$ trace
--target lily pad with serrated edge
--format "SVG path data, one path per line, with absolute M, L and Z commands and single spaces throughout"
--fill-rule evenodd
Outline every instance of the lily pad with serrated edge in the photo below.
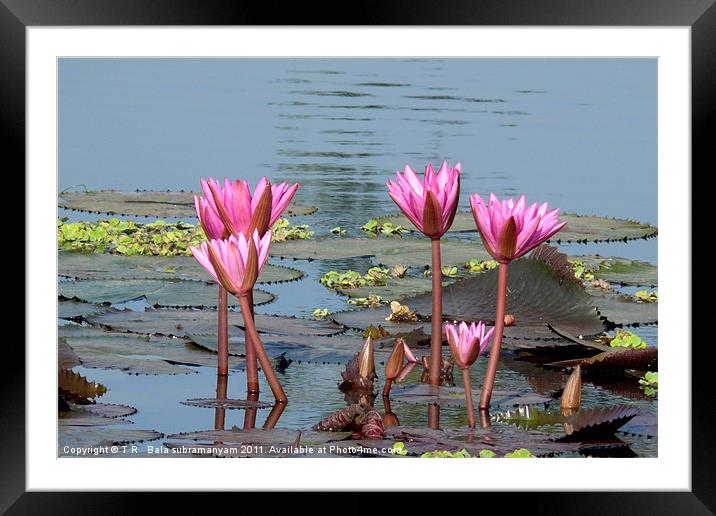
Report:
M 589 256 L 575 256 L 574 259 L 582 261 L 585 265 L 585 269 L 595 269 L 592 274 L 598 279 L 602 279 L 611 283 L 628 286 L 637 286 L 654 287 L 658 285 L 658 266 L 645 261 L 634 260 L 618 257 L 605 257 L 597 255 L 591 255 Z
M 277 428 L 273 429 L 217 430 L 209 430 L 179 433 L 167 436 L 167 439 L 213 443 L 240 444 L 271 445 L 289 445 L 295 442 L 299 437 L 299 431 L 290 429 Z
M 161 218 L 196 218 L 194 199 L 195 192 L 171 191 L 148 191 L 126 192 L 111 190 L 100 190 L 98 191 L 69 191 L 60 193 L 58 197 L 58 207 L 75 211 L 116 215 Z M 284 212 L 283 216 L 294 216 L 309 215 L 316 212 L 318 208 L 311 206 L 303 206 L 291 203 Z
M 390 278 L 386 280 L 386 284 L 381 286 L 375 286 L 367 285 L 362 287 L 352 288 L 346 288 L 338 287 L 333 290 L 350 298 L 364 298 L 370 295 L 375 295 L 379 296 L 386 301 L 398 300 L 410 296 L 414 296 L 421 293 L 427 292 L 432 290 L 432 278 L 407 276 L 403 278 Z M 444 286 L 450 283 L 448 281 L 443 281 Z
M 58 331 L 79 358 L 84 367 L 110 369 L 116 369 L 131 374 L 188 374 L 196 372 L 188 366 L 197 366 L 216 367 L 216 356 L 201 349 L 186 340 L 167 337 L 114 333 L 93 328 L 66 329 L 62 327 Z M 233 369 L 244 367 L 244 361 L 235 357 L 229 357 L 229 367 Z
M 391 392 L 391 399 L 401 402 L 420 404 L 435 403 L 445 406 L 457 406 L 462 407 L 466 406 L 465 393 L 463 387 L 456 387 L 442 386 L 438 388 L 436 393 L 433 386 L 421 383 L 394 388 Z M 512 391 L 494 390 L 492 394 L 491 405 L 495 407 L 501 406 L 532 405 L 548 403 L 552 398 L 527 391 Z M 481 387 L 475 385 L 472 389 L 473 393 L 473 399 L 479 399 Z
M 257 400 L 227 399 L 205 398 L 193 398 L 180 402 L 184 405 L 196 407 L 217 409 L 245 409 L 254 408 L 258 409 L 271 408 L 274 404 Z
M 108 418 L 120 418 L 129 416 L 135 414 L 138 410 L 135 408 L 130 406 L 118 404 L 111 404 L 97 403 L 99 404 L 88 405 L 84 407 L 85 411 Z
M 67 426 L 103 426 L 127 424 L 133 424 L 131 421 L 113 417 L 107 417 L 101 414 L 87 410 L 85 406 L 74 406 L 71 410 L 59 413 L 58 418 L 58 424 L 60 427 Z
M 617 431 L 620 433 L 650 437 L 658 437 L 658 418 L 657 414 L 651 413 L 641 413 L 634 417 Z
M 146 430 L 129 428 L 109 427 L 96 427 L 64 426 L 60 425 L 58 432 L 58 455 L 63 456 L 76 456 L 70 452 L 65 452 L 64 449 L 85 449 L 109 445 L 121 445 L 156 440 L 163 437 L 162 433 L 152 430 Z
M 218 287 L 214 284 L 196 281 L 174 280 L 129 280 L 125 279 L 109 280 L 90 279 L 58 283 L 59 294 L 67 298 L 76 298 L 86 302 L 97 303 L 119 303 L 144 296 L 149 304 L 164 307 L 216 307 L 218 300 Z M 269 303 L 274 300 L 274 295 L 259 289 L 254 289 L 254 302 L 255 306 Z M 229 296 L 229 306 L 238 306 L 238 301 L 234 296 Z
M 331 314 L 330 318 L 339 324 L 351 329 L 363 331 L 371 325 L 377 328 L 379 324 L 387 331 L 392 334 L 407 333 L 419 329 L 430 332 L 430 322 L 420 321 L 387 321 L 384 319 L 391 314 L 390 307 L 386 305 L 374 308 L 367 308 L 355 310 L 348 310 Z
M 432 256 L 430 240 L 426 238 L 393 238 L 379 237 L 375 238 L 358 237 L 354 238 L 342 238 L 338 241 L 334 238 L 324 238 L 273 243 L 270 252 L 271 256 L 287 259 L 302 260 L 332 260 L 361 257 L 374 257 L 375 262 L 383 266 L 401 265 L 420 268 L 431 265 Z M 443 239 L 441 243 L 442 266 L 459 266 L 473 259 L 486 260 L 492 259 L 480 243 Z
M 583 409 L 569 417 L 565 423 L 565 436 L 560 440 L 567 441 L 577 441 L 613 435 L 619 428 L 623 426 L 634 417 L 639 414 L 640 410 L 636 407 L 628 405 L 615 405 L 617 406 Z
M 652 346 L 642 349 L 618 348 L 613 348 L 608 351 L 602 352 L 588 358 L 567 360 L 544 364 L 545 367 L 556 367 L 556 368 L 581 366 L 582 370 L 586 372 L 607 374 L 614 373 L 622 373 L 626 370 L 634 369 L 639 371 L 656 370 L 658 367 L 658 348 Z
M 287 336 L 269 335 L 262 335 L 262 342 L 270 358 L 285 354 L 285 358 L 298 362 L 316 363 L 323 364 L 328 363 L 341 364 L 348 360 L 361 349 L 364 342 L 363 337 L 352 335 L 318 336 L 296 335 Z M 187 336 L 196 344 L 215 353 L 218 349 L 216 335 L 191 334 Z M 229 337 L 229 354 L 236 356 L 245 356 L 245 342 L 243 337 Z M 376 349 L 378 353 L 384 350 Z
M 64 338 L 58 338 L 58 369 L 64 369 L 68 370 L 80 364 L 80 360 L 70 346 L 69 346 Z
M 648 224 L 630 220 L 595 216 L 586 216 L 569 213 L 562 213 L 559 217 L 560 221 L 567 221 L 567 226 L 551 238 L 548 242 L 565 243 L 612 242 L 651 238 L 657 236 L 657 228 Z M 475 221 L 471 212 L 458 212 L 448 233 L 471 232 L 477 232 Z M 381 223 L 389 222 L 395 225 L 400 225 L 412 231 L 417 231 L 405 216 L 401 214 L 379 216 L 377 220 Z
M 112 312 L 88 318 L 88 322 L 121 332 L 126 332 L 184 337 L 188 334 L 213 334 L 218 331 L 217 312 L 202 310 L 185 310 L 153 309 L 140 312 L 125 310 Z M 345 332 L 345 327 L 330 320 L 321 321 L 288 316 L 255 314 L 256 327 L 260 333 L 268 333 L 278 335 L 334 335 Z M 240 312 L 230 311 L 228 315 L 229 336 L 243 336 L 244 321 Z
M 103 253 L 86 253 L 65 251 L 59 250 L 58 255 L 58 275 L 78 279 L 99 279 L 106 280 L 113 279 L 150 280 L 194 280 L 204 282 L 212 281 L 203 267 L 191 256 L 131 256 Z M 258 277 L 257 284 L 282 283 L 297 280 L 303 278 L 303 272 L 297 269 L 279 265 L 267 264 Z
M 94 403 L 94 399 L 102 396 L 108 391 L 106 387 L 94 381 L 90 381 L 85 377 L 74 371 L 67 369 L 60 368 L 58 371 L 58 390 L 61 396 L 74 402 L 87 402 Z
M 589 289 L 594 303 L 599 314 L 610 326 L 634 326 L 658 324 L 658 303 L 647 303 L 637 302 L 633 297 L 626 295 L 600 289 Z
M 86 316 L 104 313 L 112 309 L 108 306 L 85 302 L 75 299 L 60 298 L 58 301 L 58 318 L 63 319 L 75 319 Z

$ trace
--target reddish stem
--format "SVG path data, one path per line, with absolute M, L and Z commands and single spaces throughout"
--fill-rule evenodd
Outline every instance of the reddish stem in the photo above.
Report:
M 223 376 L 228 375 L 228 292 L 223 286 L 219 285 L 218 306 L 218 341 L 217 345 L 218 359 L 218 375 Z
M 501 343 L 504 330 L 504 324 L 506 305 L 506 300 L 508 269 L 508 263 L 500 263 L 498 273 L 498 283 L 496 305 L 495 328 L 493 342 L 491 348 L 483 386 L 481 393 L 479 407 L 482 410 L 489 410 L 490 402 L 499 359 Z
M 227 396 L 228 375 L 217 375 L 217 383 L 216 394 L 217 400 L 225 400 Z M 223 430 L 225 425 L 225 408 L 216 408 L 215 413 L 215 430 Z
M 247 384 L 247 394 L 255 393 L 259 393 L 258 366 L 255 347 L 248 332 L 245 332 L 245 345 Z M 254 318 L 255 310 L 254 312 L 253 292 L 252 290 L 247 293 L 247 297 L 251 312 L 252 319 Z
M 391 379 L 387 379 L 384 386 L 383 393 L 383 397 L 385 398 L 389 397 L 391 389 L 392 381 Z
M 431 429 L 439 429 L 440 421 L 440 405 L 436 403 L 428 403 L 428 427 Z
M 257 412 L 258 409 L 255 407 L 248 407 L 245 409 L 244 420 L 244 429 L 254 429 L 255 427 Z M 258 401 L 259 397 L 259 392 L 248 392 L 247 395 L 247 401 Z
M 465 393 L 467 407 L 468 421 L 469 427 L 474 428 L 475 426 L 475 421 L 473 401 L 471 388 L 469 368 L 463 368 L 462 371 Z
M 441 267 L 440 240 L 438 237 L 431 240 L 432 250 L 432 292 L 431 333 L 431 350 L 429 372 L 429 384 L 438 386 L 440 382 L 440 370 L 442 351 L 442 290 Z
M 283 389 L 274 371 L 270 360 L 264 348 L 256 329 L 247 295 L 241 295 L 239 299 L 245 325 L 246 332 L 247 332 L 255 349 L 257 357 L 272 392 L 276 400 L 283 403 L 287 402 L 287 398 Z
M 264 429 L 273 429 L 278 421 L 284 410 L 286 406 L 286 403 L 276 403 L 272 408 L 263 426 Z

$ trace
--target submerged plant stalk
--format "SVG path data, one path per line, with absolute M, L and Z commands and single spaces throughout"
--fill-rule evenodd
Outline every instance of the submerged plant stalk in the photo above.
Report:
M 483 386 L 480 397 L 479 408 L 482 410 L 489 410 L 490 402 L 499 359 L 501 343 L 503 335 L 505 322 L 506 300 L 508 269 L 508 264 L 500 262 L 498 272 L 498 283 L 496 305 L 495 328 L 494 337 L 490 352 Z
M 278 402 L 287 402 L 287 398 L 283 389 L 274 371 L 270 360 L 264 348 L 256 329 L 249 300 L 247 295 L 241 295 L 239 299 L 247 334 L 250 338 L 258 359 L 273 395 Z
M 475 428 L 475 423 L 474 408 L 471 389 L 470 376 L 469 368 L 462 368 L 462 372 L 467 406 L 468 423 L 471 428 Z
M 218 369 L 217 374 L 220 376 L 228 376 L 228 292 L 223 286 L 219 285 L 218 304 L 218 341 L 217 345 L 218 357 Z
M 247 383 L 247 394 L 259 393 L 258 366 L 255 346 L 250 335 L 246 331 L 245 340 L 245 344 Z M 249 290 L 247 294 L 248 302 L 250 308 L 252 321 L 255 314 L 254 308 L 253 290 Z
M 440 382 L 440 370 L 442 351 L 442 290 L 440 240 L 438 237 L 431 240 L 432 248 L 432 284 L 431 349 L 429 373 L 429 384 L 438 386 Z

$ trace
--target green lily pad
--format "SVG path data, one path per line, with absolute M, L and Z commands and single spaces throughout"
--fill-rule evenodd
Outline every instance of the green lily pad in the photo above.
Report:
M 388 278 L 385 285 L 381 286 L 367 286 L 355 288 L 349 288 L 335 287 L 337 292 L 350 298 L 365 298 L 372 294 L 377 295 L 386 301 L 398 300 L 410 296 L 414 296 L 421 293 L 432 291 L 432 278 L 407 276 L 403 278 Z M 443 281 L 443 285 L 447 285 L 449 281 Z
M 65 452 L 65 449 L 85 449 L 103 446 L 120 445 L 156 440 L 163 437 L 162 433 L 152 430 L 100 426 L 88 427 L 60 425 L 58 429 L 58 456 L 78 456 L 70 452 Z
M 351 329 L 362 331 L 372 324 L 376 328 L 380 325 L 393 336 L 402 333 L 408 333 L 418 329 L 422 329 L 429 333 L 431 328 L 430 322 L 420 321 L 387 321 L 384 319 L 392 313 L 388 305 L 375 308 L 366 308 L 358 310 L 349 310 L 335 313 L 330 316 L 335 322 Z
M 656 287 L 658 284 L 658 267 L 648 262 L 617 257 L 604 257 L 598 255 L 594 256 L 579 256 L 574 257 L 585 264 L 585 269 L 592 269 L 592 273 L 595 278 L 604 280 L 618 285 Z
M 195 280 L 205 282 L 211 281 L 210 276 L 192 256 L 147 256 L 139 255 L 131 256 L 111 254 L 72 252 L 59 250 L 58 255 L 58 275 L 79 279 L 162 280 Z M 303 272 L 297 269 L 278 265 L 267 264 L 257 280 L 258 284 L 282 283 L 297 280 L 303 278 Z
M 216 334 L 218 325 L 217 312 L 202 310 L 149 309 L 142 312 L 119 310 L 87 318 L 91 324 L 102 326 L 114 331 L 184 337 L 190 334 Z M 287 316 L 256 314 L 255 319 L 258 332 L 279 335 L 334 335 L 345 332 L 345 328 L 331 320 L 313 320 Z M 244 321 L 240 312 L 228 311 L 229 336 L 243 336 Z
M 658 303 L 643 303 L 637 302 L 630 296 L 602 290 L 603 289 L 589 289 L 594 304 L 600 316 L 604 318 L 609 324 L 619 326 L 634 326 L 654 324 L 658 323 Z
M 372 238 L 358 237 L 356 238 L 341 238 L 338 244 L 335 238 L 324 238 L 273 243 L 270 250 L 271 256 L 287 259 L 312 260 L 318 259 L 331 260 L 360 257 L 373 257 L 376 263 L 385 266 L 401 265 L 420 268 L 431 265 L 432 256 L 430 240 L 426 238 L 386 238 L 382 237 Z M 459 266 L 473 259 L 486 260 L 492 259 L 481 244 L 474 242 L 464 242 L 457 240 L 442 239 L 441 244 L 442 265 Z
M 270 403 L 260 401 L 229 399 L 203 398 L 195 398 L 180 402 L 184 405 L 196 407 L 217 409 L 245 409 L 254 408 L 258 409 L 269 408 L 274 406 Z
M 103 426 L 127 424 L 132 424 L 131 421 L 115 418 L 108 417 L 86 410 L 84 406 L 74 406 L 71 410 L 59 413 L 58 420 L 59 427 L 74 426 Z
M 657 236 L 658 231 L 656 227 L 646 224 L 631 220 L 592 216 L 586 216 L 569 213 L 562 213 L 559 220 L 568 222 L 567 226 L 547 242 L 575 243 L 625 241 L 650 238 Z M 463 232 L 473 232 L 477 231 L 475 222 L 471 212 L 461 212 L 456 214 L 453 224 L 448 232 L 456 233 Z M 400 225 L 413 231 L 417 231 L 407 218 L 401 214 L 392 214 L 377 218 L 379 222 L 384 223 L 388 222 L 395 225 Z
M 101 314 L 111 310 L 109 307 L 92 303 L 89 303 L 73 299 L 60 299 L 58 302 L 58 318 L 63 319 L 75 319 L 75 318 Z
M 118 404 L 109 404 L 97 403 L 99 404 L 88 405 L 84 406 L 85 411 L 94 414 L 109 418 L 123 418 L 135 414 L 138 410 L 135 408 L 130 406 Z
M 436 403 L 442 406 L 455 406 L 462 407 L 466 406 L 465 393 L 463 387 L 442 386 L 436 389 L 432 385 L 420 383 L 394 388 L 391 392 L 391 400 L 422 405 L 429 403 Z M 510 391 L 494 390 L 491 399 L 491 406 L 499 407 L 500 406 L 534 405 L 548 403 L 552 398 L 528 391 L 508 390 Z M 480 399 L 481 386 L 472 386 L 473 400 Z
M 59 194 L 58 207 L 75 211 L 116 215 L 164 218 L 196 218 L 193 196 L 196 192 L 170 191 L 163 192 L 155 191 L 121 192 L 113 190 L 102 190 L 98 191 L 79 191 L 63 192 Z M 292 203 L 284 212 L 283 216 L 292 216 L 309 215 L 316 212 L 318 208 L 311 206 L 303 206 Z
M 66 298 L 76 298 L 83 301 L 93 303 L 118 303 L 138 298 L 144 295 L 149 304 L 164 307 L 217 307 L 218 287 L 214 284 L 198 281 L 174 280 L 130 280 L 126 279 L 98 280 L 89 279 L 64 282 L 58 283 L 58 290 L 60 295 Z M 254 302 L 256 306 L 269 303 L 274 300 L 274 295 L 259 289 L 254 289 Z M 238 300 L 229 295 L 229 306 L 238 306 Z
M 90 368 L 116 369 L 129 374 L 190 374 L 196 372 L 190 366 L 216 367 L 216 356 L 201 349 L 187 341 L 174 338 L 108 332 L 93 328 L 71 328 L 63 327 L 58 330 L 61 336 L 79 358 L 82 366 Z M 230 356 L 229 367 L 236 369 L 244 366 L 244 360 Z

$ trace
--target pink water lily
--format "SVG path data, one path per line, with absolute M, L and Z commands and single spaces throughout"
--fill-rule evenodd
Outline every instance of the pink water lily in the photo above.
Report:
M 445 160 L 437 173 L 433 169 L 432 164 L 428 164 L 426 168 L 424 178 L 420 179 L 410 166 L 406 165 L 403 174 L 396 172 L 397 181 L 388 180 L 387 185 L 390 196 L 410 221 L 422 232 L 430 238 L 440 238 L 450 227 L 454 219 L 459 198 L 461 163 L 450 168 Z
M 566 226 L 567 222 L 558 221 L 559 208 L 548 210 L 548 203 L 527 205 L 525 195 L 520 196 L 516 203 L 512 198 L 501 201 L 491 192 L 487 207 L 482 198 L 477 194 L 470 195 L 470 200 L 473 216 L 482 237 L 483 243 L 488 252 L 500 263 L 506 263 L 525 254 L 547 240 Z
M 244 180 L 231 181 L 225 178 L 223 188 L 218 181 L 211 179 L 202 181 L 202 189 L 206 197 L 206 204 L 225 226 L 229 233 L 236 235 L 242 232 L 246 234 L 252 233 L 254 229 L 258 230 L 261 237 L 275 223 L 291 201 L 299 186 L 299 182 L 290 186 L 286 181 L 272 186 L 266 177 L 262 177 L 252 194 L 248 182 Z
M 202 179 L 201 184 L 205 197 L 198 196 L 194 196 L 194 203 L 197 216 L 206 235 L 209 240 L 220 239 L 227 236 L 227 231 L 216 208 L 209 184 L 213 182 L 214 188 L 221 189 L 220 184 L 215 180 L 210 178 L 206 181 Z
M 470 367 L 478 357 L 487 347 L 494 330 L 493 328 L 486 332 L 486 325 L 482 322 L 468 324 L 463 321 L 459 324 L 445 323 L 444 327 L 451 352 L 457 365 L 461 368 L 465 369 Z
M 231 235 L 227 240 L 216 239 L 204 242 L 198 247 L 189 247 L 195 258 L 219 284 L 237 297 L 245 295 L 252 289 L 259 274 L 267 262 L 269 249 L 271 242 L 271 231 L 267 232 L 262 238 L 256 229 L 251 240 L 247 239 L 242 232 L 237 236 Z

